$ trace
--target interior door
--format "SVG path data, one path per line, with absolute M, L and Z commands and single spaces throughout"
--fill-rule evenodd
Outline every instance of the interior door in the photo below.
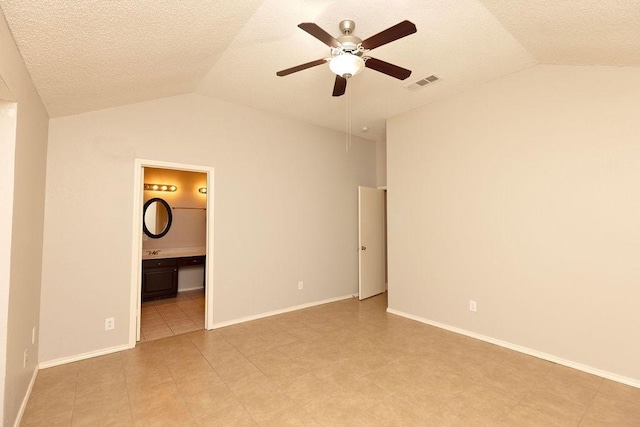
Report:
M 377 295 L 385 291 L 384 227 L 385 215 L 385 191 L 379 189 L 364 187 L 358 187 L 359 236 L 359 300 Z

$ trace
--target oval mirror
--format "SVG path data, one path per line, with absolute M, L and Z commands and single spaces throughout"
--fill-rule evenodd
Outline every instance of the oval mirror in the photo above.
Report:
M 160 238 L 167 234 L 172 224 L 172 213 L 169 204 L 164 200 L 160 198 L 153 198 L 144 203 L 143 218 L 143 230 L 146 235 L 152 238 Z

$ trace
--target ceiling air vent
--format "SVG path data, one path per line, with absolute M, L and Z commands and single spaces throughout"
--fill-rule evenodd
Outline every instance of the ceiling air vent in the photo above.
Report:
M 415 91 L 429 85 L 441 80 L 438 76 L 434 75 L 431 75 L 406 86 L 406 88 L 412 91 Z

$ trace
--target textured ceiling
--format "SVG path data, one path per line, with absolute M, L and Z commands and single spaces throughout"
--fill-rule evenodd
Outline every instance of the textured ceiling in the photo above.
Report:
M 533 64 L 532 58 L 481 4 L 474 0 L 438 1 L 413 0 L 395 1 L 392 8 L 387 0 L 368 0 L 363 8 L 364 2 L 300 0 L 288 3 L 297 7 L 282 7 L 282 0 L 265 0 L 197 89 L 199 93 L 267 110 L 273 110 L 285 115 L 339 130 L 345 129 L 347 101 L 351 90 L 352 133 L 375 140 L 385 139 L 385 119 L 438 98 L 515 71 Z M 418 28 L 416 33 L 371 51 L 371 56 L 412 70 L 413 74 L 404 82 L 368 69 L 349 80 L 347 96 L 331 97 L 335 77 L 326 65 L 278 78 L 275 71 L 329 56 L 329 48 L 297 27 L 299 22 L 314 22 L 333 35 L 339 36 L 339 20 L 352 19 L 356 24 L 354 35 L 364 39 L 405 19 L 411 20 Z M 440 76 L 443 80 L 414 93 L 404 87 L 432 74 Z M 365 134 L 360 131 L 363 127 L 370 129 Z
M 599 65 L 640 66 L 640 0 L 484 0 L 480 0 L 493 13 L 504 26 L 540 63 L 551 64 Z
M 210 68 L 223 53 L 237 32 L 245 23 L 260 2 L 256 0 L 233 1 L 233 8 L 225 1 L 183 0 L 2 0 L 1 5 L 14 37 L 44 103 L 51 116 L 61 116 L 193 91 Z
M 52 118 L 183 93 L 194 92 L 261 109 L 341 131 L 345 130 L 347 102 L 351 98 L 352 133 L 374 140 L 385 139 L 385 118 L 538 63 L 640 66 L 640 0 L 397 0 L 393 2 L 377 0 L 245 0 L 239 1 L 205 0 L 149 0 L 127 1 L 101 0 L 0 0 L 0 4 L 37 88 Z M 335 37 L 339 36 L 338 23 L 345 18 L 356 21 L 355 35 L 363 39 L 406 19 L 415 23 L 419 32 L 371 51 L 371 56 L 411 69 L 414 73 L 403 82 L 368 69 L 350 80 L 347 96 L 332 98 L 334 76 L 326 64 L 284 77 L 276 77 L 276 71 L 329 56 L 329 48 L 297 27 L 300 22 L 315 22 Z M 407 90 L 406 86 L 434 73 L 443 80 L 416 91 Z

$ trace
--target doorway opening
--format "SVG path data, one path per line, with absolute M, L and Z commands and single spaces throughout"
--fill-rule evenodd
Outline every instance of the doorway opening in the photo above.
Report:
M 134 347 L 136 342 L 157 339 L 201 329 L 212 329 L 213 319 L 213 198 L 213 168 L 137 159 L 135 163 L 134 220 L 132 243 L 132 274 L 130 346 Z
M 359 281 L 359 299 L 362 300 L 386 292 L 388 288 L 387 257 L 387 238 L 386 234 L 387 224 L 387 199 L 386 188 L 372 188 L 359 186 L 358 191 L 358 211 Z

